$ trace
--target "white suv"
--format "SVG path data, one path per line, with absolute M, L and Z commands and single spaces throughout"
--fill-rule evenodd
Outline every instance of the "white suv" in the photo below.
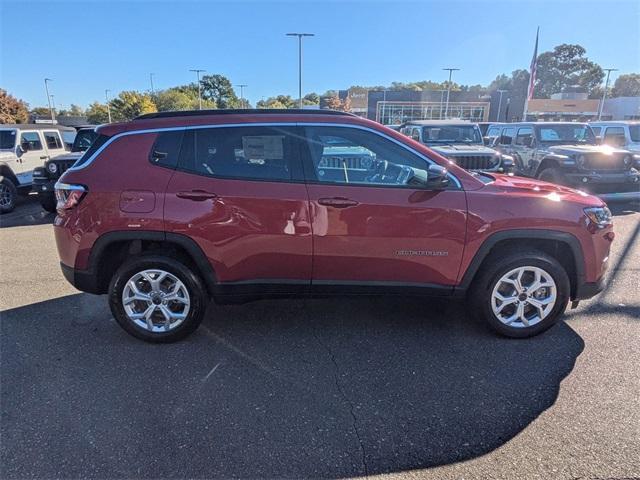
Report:
M 601 139 L 601 143 L 625 149 L 640 155 L 640 121 L 597 121 L 589 124 L 597 137 Z
M 66 152 L 65 142 L 63 134 L 71 133 L 75 134 L 75 129 L 56 125 L 40 124 L 20 124 L 16 125 L 0 125 L 0 213 L 10 212 L 15 207 L 16 195 L 19 190 L 27 192 L 31 189 L 33 169 L 42 165 L 48 159 Z

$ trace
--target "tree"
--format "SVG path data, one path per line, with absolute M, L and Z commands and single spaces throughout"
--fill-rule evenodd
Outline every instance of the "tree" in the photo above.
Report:
M 298 102 L 289 95 L 279 95 L 275 97 L 270 97 L 266 100 L 261 100 L 257 102 L 257 108 L 278 109 L 282 109 L 295 108 L 298 106 Z
M 488 91 L 505 90 L 513 92 L 526 92 L 528 86 L 530 74 L 527 70 L 519 69 L 513 71 L 510 77 L 504 74 L 499 75 L 491 82 L 487 88 Z
M 303 97 L 303 105 L 319 105 L 320 101 L 320 97 L 317 93 L 313 92 L 308 94 Z
M 153 100 L 149 94 L 132 91 L 123 91 L 118 96 L 118 97 L 110 101 L 112 116 L 115 120 L 122 121 L 130 120 L 142 114 L 156 112 L 157 108 Z
M 158 92 L 155 96 L 155 101 L 158 111 L 173 111 L 196 110 L 199 108 L 198 94 L 197 87 L 195 89 L 188 86 L 181 86 L 171 88 Z M 216 108 L 215 102 L 203 98 L 202 105 L 204 109 L 212 109 Z
M 636 97 L 640 96 L 640 74 L 636 73 L 632 73 L 630 74 L 624 74 L 619 76 L 616 80 L 612 89 L 611 94 L 612 97 Z
M 83 116 L 86 114 L 85 113 L 81 107 L 75 104 L 71 104 L 69 111 L 68 109 L 68 114 L 72 116 Z
M 237 97 L 230 81 L 227 77 L 219 74 L 215 74 L 213 75 L 205 75 L 201 80 L 202 94 L 203 98 L 215 102 L 216 108 L 225 109 L 238 107 L 240 103 L 238 97 Z
M 28 105 L 23 101 L 16 98 L 9 94 L 4 89 L 0 89 L 0 124 L 27 123 L 29 119 Z
M 326 102 L 326 107 L 332 110 L 348 112 L 351 110 L 351 103 L 349 97 L 346 97 L 345 100 L 340 100 L 339 96 L 333 96 L 328 98 Z
M 32 115 L 45 116 L 49 117 L 50 116 L 50 112 L 49 107 L 34 107 L 30 112 Z
M 556 46 L 552 51 L 539 54 L 537 61 L 537 72 L 534 93 L 537 98 L 548 98 L 555 93 L 560 93 L 565 87 L 576 86 L 583 87 L 590 94 L 600 86 L 604 77 L 604 73 L 601 67 L 588 59 L 585 55 L 586 51 L 582 46 L 574 44 L 563 44 Z
M 86 109 L 85 114 L 87 117 L 87 121 L 91 124 L 103 124 L 109 122 L 108 111 L 107 106 L 98 102 L 94 102 Z

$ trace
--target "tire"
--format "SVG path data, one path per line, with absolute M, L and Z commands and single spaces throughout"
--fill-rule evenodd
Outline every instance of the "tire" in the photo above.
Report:
M 136 338 L 153 343 L 170 343 L 183 339 L 195 331 L 203 319 L 208 301 L 206 291 L 199 276 L 182 263 L 166 256 L 156 255 L 149 255 L 130 259 L 120 266 L 111 279 L 109 290 L 109 303 L 113 316 L 122 328 Z M 182 286 L 178 300 L 161 303 L 160 294 L 168 295 L 170 291 L 177 283 L 172 280 L 177 279 Z M 154 271 L 145 277 L 140 274 L 148 270 L 165 272 L 167 274 L 154 295 L 151 290 L 151 283 L 146 279 L 159 280 Z M 135 283 L 140 293 L 151 298 L 142 301 L 134 300 L 125 305 L 123 297 L 125 290 L 127 298 L 134 296 L 130 281 Z M 163 308 L 180 315 L 185 314 L 184 318 L 178 319 L 167 330 Z M 132 318 L 129 314 L 138 315 L 142 312 L 147 312 L 152 308 L 150 316 L 152 331 L 146 318 Z
M 0 214 L 8 213 L 14 210 L 16 202 L 17 190 L 15 184 L 8 178 L 0 175 Z
M 538 176 L 539 180 L 560 185 L 566 185 L 566 177 L 560 169 L 553 167 L 547 168 L 540 172 Z
M 523 252 L 512 252 L 502 256 L 493 255 L 485 260 L 485 264 L 474 280 L 469 296 L 469 305 L 473 314 L 486 322 L 495 331 L 510 338 L 524 338 L 534 336 L 553 326 L 564 312 L 570 297 L 570 282 L 566 271 L 556 259 L 540 251 L 531 250 Z M 536 272 L 542 272 L 540 278 L 543 284 L 540 289 L 526 291 L 518 295 L 516 285 L 511 285 L 510 280 L 504 281 L 505 277 L 512 272 L 524 270 L 521 285 L 525 287 L 533 286 L 530 280 L 535 279 Z M 529 302 L 547 302 L 555 291 L 555 299 L 552 306 L 550 302 L 539 309 Z M 494 298 L 494 292 L 503 296 L 504 302 Z M 527 322 L 519 320 L 520 307 Z M 519 317 L 510 324 L 508 320 L 514 315 Z M 494 313 L 494 306 L 499 310 L 499 314 Z
M 52 213 L 56 212 L 57 201 L 55 195 L 51 193 L 42 194 L 41 192 L 38 196 L 42 208 L 48 212 Z

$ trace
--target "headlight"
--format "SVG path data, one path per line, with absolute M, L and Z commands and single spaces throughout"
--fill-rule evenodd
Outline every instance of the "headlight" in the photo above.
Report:
M 54 174 L 56 173 L 58 169 L 56 164 L 52 162 L 48 164 L 47 168 L 50 173 Z
M 503 164 L 503 166 L 513 166 L 514 164 L 514 160 L 512 156 L 502 154 L 501 157 Z
M 595 207 L 591 208 L 585 208 L 584 211 L 590 222 L 598 227 L 602 228 L 611 224 L 612 222 L 612 215 L 610 210 L 606 207 Z

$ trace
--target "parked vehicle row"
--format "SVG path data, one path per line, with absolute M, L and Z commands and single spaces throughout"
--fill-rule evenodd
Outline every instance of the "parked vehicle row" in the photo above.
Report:
M 569 302 L 591 297 L 602 289 L 613 235 L 611 214 L 601 199 L 576 190 L 530 179 L 484 172 L 468 172 L 420 143 L 380 124 L 341 112 L 297 110 L 221 110 L 148 114 L 130 122 L 100 126 L 92 147 L 70 168 L 65 171 L 56 185 L 57 209 L 54 230 L 63 274 L 78 290 L 107 295 L 115 319 L 129 333 L 148 342 L 170 342 L 184 337 L 199 327 L 209 298 L 226 303 L 269 297 L 381 294 L 467 296 L 472 311 L 497 331 L 512 338 L 536 335 L 555 323 Z

